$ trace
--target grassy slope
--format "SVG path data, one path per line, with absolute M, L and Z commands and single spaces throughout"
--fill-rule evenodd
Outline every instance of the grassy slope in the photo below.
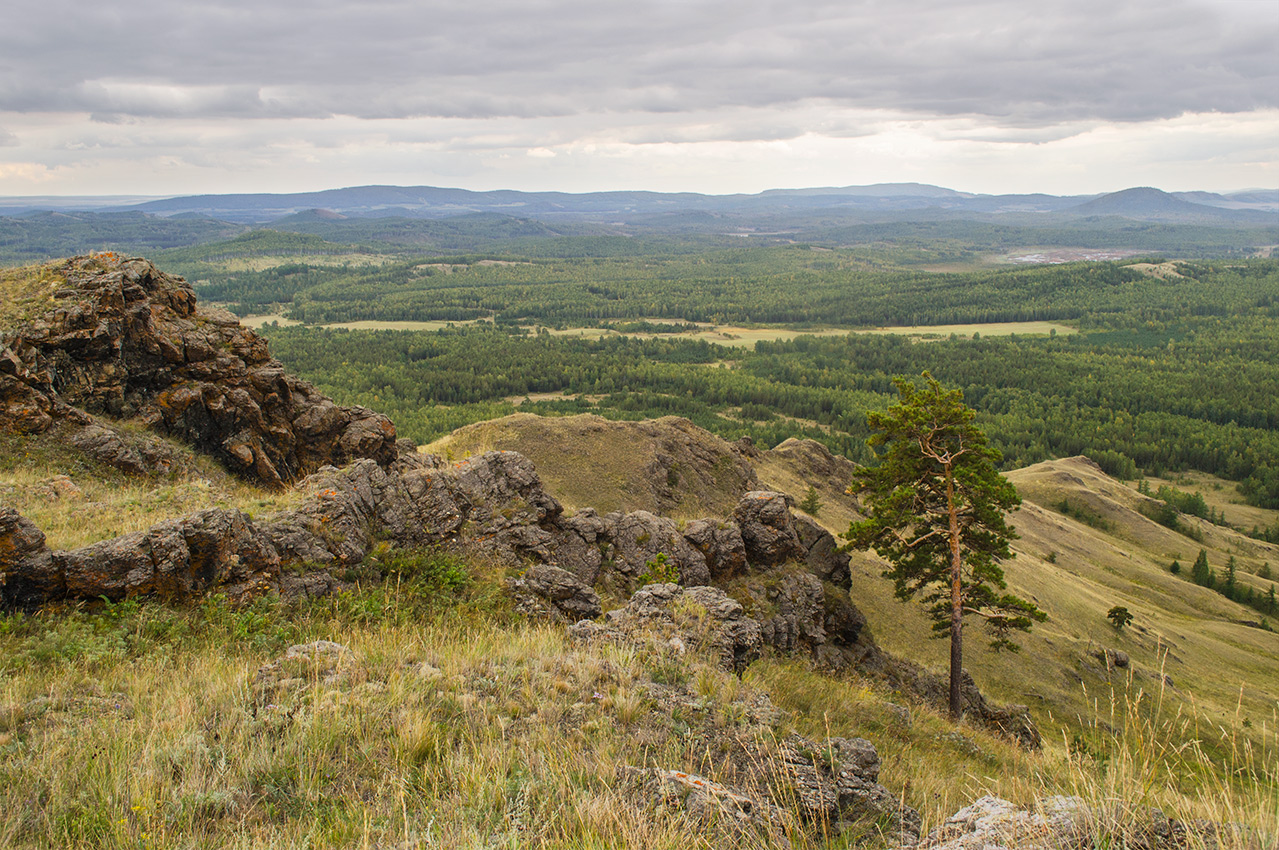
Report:
M 642 422 L 620 422 L 589 414 L 552 418 L 526 414 L 516 414 L 464 427 L 421 449 L 426 452 L 454 458 L 491 450 L 519 451 L 533 461 L 549 491 L 568 508 L 595 507 L 601 514 L 611 511 L 660 510 L 652 471 L 661 456 L 671 457 L 676 465 L 672 483 L 656 481 L 657 488 L 669 487 L 678 500 L 677 508 L 669 513 L 679 519 L 729 515 L 737 502 L 741 482 L 726 442 L 676 416 Z
M 1202 544 L 1154 523 L 1135 510 L 1146 497 L 1105 475 L 1085 458 L 1046 462 L 1009 474 L 1027 502 L 1014 516 L 1017 559 L 1005 566 L 1012 590 L 1036 600 L 1052 617 L 1026 637 L 1019 655 L 991 653 L 976 625 L 968 631 L 965 662 L 983 688 L 1000 700 L 1028 704 L 1047 730 L 1065 724 L 1073 736 L 1094 713 L 1093 703 L 1128 674 L 1109 670 L 1093 653 L 1106 647 L 1130 653 L 1135 686 L 1153 693 L 1161 688 L 1161 672 L 1171 677 L 1170 702 L 1193 706 L 1214 723 L 1256 731 L 1274 728 L 1279 690 L 1279 635 L 1241 624 L 1262 619 L 1258 613 L 1188 581 L 1189 565 L 1202 545 L 1219 573 L 1231 553 L 1240 560 L 1240 580 L 1263 590 L 1269 585 L 1253 575 L 1264 561 L 1279 565 L 1279 548 L 1198 521 L 1205 539 Z M 598 505 L 602 509 L 656 509 L 643 481 L 651 458 L 658 450 L 655 438 L 632 423 L 594 423 L 595 416 L 550 419 L 518 415 L 460 430 L 425 449 L 459 454 L 495 448 L 517 449 L 533 458 L 550 492 L 571 506 Z M 945 669 L 949 652 L 945 642 L 928 639 L 929 625 L 918 605 L 898 603 L 873 554 L 856 554 L 853 561 L 857 603 L 866 613 L 876 638 L 891 651 L 935 669 Z M 823 478 L 799 455 L 765 451 L 755 464 L 761 483 L 802 499 L 811 484 L 823 502 L 817 519 L 835 534 L 845 531 L 854 514 L 843 477 Z M 1091 509 L 1110 529 L 1094 528 L 1051 509 L 1064 499 Z M 1128 607 L 1135 617 L 1132 627 L 1117 632 L 1104 615 L 1114 604 Z M 1176 557 L 1188 572 L 1174 577 L 1166 567 Z M 732 504 L 736 495 L 727 491 L 719 501 Z
M 998 793 L 1024 803 L 1054 792 L 1159 804 L 1172 813 L 1275 826 L 1276 776 L 1258 790 L 1228 789 L 1194 746 L 1176 755 L 1160 746 L 1193 737 L 1175 716 L 1176 698 L 1151 722 L 1145 709 L 1125 716 L 1121 681 L 1119 717 L 1111 718 L 1106 701 L 1069 724 L 1075 756 L 1053 741 L 1043 754 L 1030 754 L 915 705 L 904 723 L 897 697 L 855 677 L 836 679 L 810 672 L 802 659 L 767 658 L 751 667 L 741 682 L 697 660 L 674 675 L 697 692 L 701 707 L 689 713 L 664 708 L 648 694 L 651 681 L 673 675 L 648 652 L 572 645 L 562 631 L 514 619 L 495 590 L 501 574 L 475 561 L 469 586 L 428 593 L 398 579 L 292 610 L 269 601 L 235 612 L 213 599 L 190 611 L 137 603 L 0 618 L 0 810 L 17 813 L 0 825 L 0 845 L 87 847 L 414 846 L 433 840 L 445 846 L 722 846 L 669 813 L 648 811 L 625 794 L 615 776 L 618 764 L 646 764 L 718 775 L 720 761 L 707 757 L 706 735 L 735 729 L 752 694 L 765 690 L 784 711 L 767 734 L 863 735 L 884 755 L 884 784 L 923 811 L 929 826 L 983 793 Z M 1016 696 L 1026 668 L 1056 673 L 1035 680 L 1049 702 L 1081 709 L 1078 684 L 1060 674 L 1086 648 L 1085 633 L 1110 634 L 1102 615 L 1114 591 L 1079 592 L 1074 552 L 1057 538 L 1058 566 L 1023 558 L 1010 573 L 1017 588 L 1037 595 L 1056 615 L 1012 662 L 971 654 L 984 687 L 1004 698 Z M 1225 617 L 1233 605 L 1192 596 L 1180 612 L 1177 655 L 1189 658 L 1195 671 L 1174 671 L 1179 693 L 1205 691 L 1198 707 L 1215 714 L 1225 711 L 1233 685 L 1214 690 L 1207 667 L 1243 672 L 1251 657 L 1255 683 L 1275 682 L 1273 635 L 1219 621 L 1197 622 L 1198 603 Z M 348 679 L 336 686 L 308 674 L 287 693 L 265 696 L 255 689 L 255 671 L 290 643 L 316 638 L 333 639 L 354 649 L 359 660 Z M 927 662 L 944 647 L 917 639 L 915 609 L 887 600 L 869 562 L 858 563 L 858 599 L 886 646 Z M 1090 528 L 1028 504 L 1019 517 L 1026 552 L 1043 547 L 1037 536 L 1063 525 L 1080 556 L 1099 557 L 1107 542 Z M 1255 726 L 1207 736 L 1206 754 L 1219 755 L 1251 737 L 1260 746 L 1253 763 L 1275 764 L 1273 729 L 1247 702 Z M 763 480 L 799 495 L 813 479 L 802 464 L 769 451 L 758 464 Z M 60 468 L 87 494 L 119 484 L 111 474 L 66 456 L 47 455 L 44 471 Z M 820 519 L 836 529 L 851 516 L 835 476 L 815 482 L 823 500 Z M 1129 650 L 1142 669 L 1154 663 L 1150 636 L 1135 629 L 1106 643 Z M 154 482 L 140 482 L 138 517 L 170 515 Z M 1119 585 L 1124 558 L 1119 540 L 1095 577 Z M 83 505 L 55 498 L 46 505 L 46 521 L 83 514 Z M 635 434 L 610 430 L 624 456 L 639 450 Z M 1156 611 L 1134 595 L 1129 604 L 1147 629 Z M 1100 729 L 1130 723 L 1134 727 L 1122 747 Z M 10 486 L 36 474 L 16 463 L 3 476 Z M 1200 590 L 1177 578 L 1168 598 Z M 214 497 L 234 498 L 218 479 L 208 484 Z M 268 497 L 236 484 L 242 500 Z M 553 482 L 554 453 L 547 450 L 545 475 Z M 642 476 L 643 464 L 622 470 Z

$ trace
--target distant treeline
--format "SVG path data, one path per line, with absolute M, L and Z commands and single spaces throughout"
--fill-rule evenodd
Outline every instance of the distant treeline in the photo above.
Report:
M 891 377 L 930 371 L 946 384 L 961 387 L 1010 468 L 1064 455 L 1088 454 L 1110 473 L 1126 479 L 1192 468 L 1235 479 L 1250 503 L 1279 508 L 1279 320 L 1273 305 L 1230 320 L 1209 316 L 1059 337 L 955 338 L 920 344 L 895 336 L 800 337 L 789 342 L 759 343 L 754 351 L 731 350 L 688 339 L 584 338 L 526 334 L 500 327 L 480 326 L 433 332 L 338 331 L 299 327 L 267 329 L 274 352 L 291 367 L 345 403 L 361 403 L 387 412 L 410 438 L 425 442 L 464 424 L 514 411 L 509 399 L 559 392 L 590 398 L 533 402 L 520 408 L 545 413 L 595 412 L 624 419 L 677 414 L 729 439 L 748 434 L 767 446 L 796 435 L 814 438 L 849 457 L 864 459 L 865 413 L 891 403 Z
M 1181 275 L 1158 278 L 1121 263 L 1087 263 L 995 269 L 943 274 L 886 267 L 853 251 L 816 253 L 800 246 L 744 247 L 696 254 L 488 263 L 471 256 L 435 258 L 432 262 L 397 262 L 371 268 L 293 264 L 256 272 L 221 272 L 202 275 L 201 297 L 235 304 L 240 313 L 265 312 L 283 304 L 289 317 L 312 324 L 362 320 L 463 321 L 493 317 L 498 323 L 539 323 L 554 327 L 594 325 L 656 318 L 726 324 L 925 325 L 1079 319 L 1092 326 L 1134 327 L 1134 322 L 1165 321 L 1187 316 L 1234 316 L 1279 302 L 1279 260 L 1180 264 Z

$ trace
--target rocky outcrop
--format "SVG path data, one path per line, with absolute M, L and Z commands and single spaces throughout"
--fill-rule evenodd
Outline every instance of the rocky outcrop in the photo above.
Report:
M 851 588 L 850 556 L 841 550 L 839 545 L 832 535 L 811 518 L 801 515 L 793 516 L 794 526 L 802 548 L 805 553 L 803 559 L 809 570 L 820 579 L 831 583 L 846 590 Z
M 1090 814 L 1080 798 L 1054 797 L 1044 801 L 1039 811 L 1026 811 L 999 797 L 985 796 L 957 812 L 917 843 L 906 845 L 914 850 L 979 850 L 983 848 L 1008 847 L 1037 848 L 1041 850 L 1063 850 L 1093 845 L 1085 839 Z
M 748 562 L 765 567 L 777 565 L 793 560 L 803 560 L 807 553 L 801 542 L 795 528 L 788 497 L 781 493 L 766 491 L 752 491 L 745 494 L 734 510 L 733 517 L 740 529 Z
M 662 768 L 622 768 L 623 780 L 639 798 L 655 805 L 682 812 L 702 828 L 736 839 L 748 837 L 766 838 L 768 846 L 791 846 L 788 839 L 807 832 L 829 837 L 862 827 L 882 831 L 892 841 L 911 845 L 918 839 L 921 819 L 917 810 L 903 804 L 878 781 L 880 758 L 874 746 L 864 738 L 827 738 L 820 744 L 798 735 L 790 735 L 776 747 L 746 743 L 738 760 L 745 766 L 738 774 L 742 784 L 730 786 L 697 774 Z M 803 822 L 797 824 L 792 813 L 797 810 Z
M 1026 848 L 1030 850 L 1081 850 L 1104 846 L 1134 848 L 1142 850 L 1185 850 L 1226 846 L 1261 850 L 1267 844 L 1258 832 L 1242 826 L 1216 824 L 1208 821 L 1182 822 L 1152 808 L 1115 806 L 1109 809 L 1094 809 L 1078 797 L 1055 796 L 1042 800 L 1033 809 L 1022 808 L 1002 798 L 987 795 L 958 811 L 916 843 L 904 843 L 899 850 L 993 850 L 997 848 Z
M 448 467 L 412 457 L 388 469 L 367 458 L 342 469 L 327 467 L 301 483 L 308 494 L 299 508 L 254 521 L 240 511 L 210 510 L 76 550 L 49 552 L 38 529 L 10 509 L 0 509 L 1 605 L 28 608 L 57 599 L 152 595 L 175 600 L 192 600 L 213 589 L 236 599 L 272 591 L 290 597 L 328 592 L 339 583 L 335 575 L 360 563 L 380 539 L 400 548 L 447 543 L 483 548 L 498 540 L 514 546 L 526 540 L 525 529 L 548 535 L 561 507 L 544 493 L 530 462 L 515 453 L 493 453 Z
M 638 590 L 625 608 L 613 613 L 607 629 L 679 625 L 672 612 L 702 611 L 683 643 L 708 646 L 729 668 L 739 671 L 769 645 L 780 652 L 808 654 L 824 667 L 837 670 L 855 666 L 935 705 L 947 704 L 945 679 L 881 652 L 840 580 L 838 553 L 829 534 L 794 521 L 781 494 L 750 492 L 734 512 L 738 521 L 701 520 L 684 526 L 645 511 L 601 516 L 587 509 L 568 517 L 544 488 L 531 462 L 515 452 L 493 452 L 453 464 L 408 451 L 389 468 L 365 458 L 342 469 L 327 466 L 298 485 L 308 494 L 297 509 L 255 520 L 235 510 L 209 510 L 76 550 L 49 552 L 39 529 L 10 509 L 0 508 L 0 606 L 27 608 L 62 599 L 117 599 L 144 594 L 186 602 L 216 590 L 235 600 L 271 592 L 290 598 L 328 593 L 381 542 L 397 547 L 444 545 L 480 552 L 513 565 L 535 564 L 513 588 L 528 611 L 573 622 L 598 616 L 597 585 L 627 597 L 662 556 L 681 584 L 653 584 Z M 966 677 L 962 694 L 969 716 L 1032 747 L 1041 740 L 1024 707 L 993 707 Z M 720 581 L 734 596 L 707 584 Z
M 734 523 L 711 519 L 700 519 L 687 523 L 683 531 L 683 536 L 703 557 L 713 581 L 723 581 L 745 572 L 747 568 L 746 551 L 740 528 Z
M 395 430 L 389 419 L 364 408 L 340 408 L 306 382 L 285 373 L 283 365 L 269 356 L 266 341 L 223 310 L 198 310 L 194 291 L 183 279 L 166 275 L 144 260 L 78 256 L 55 270 L 66 282 L 55 294 L 55 310 L 0 335 L 0 426 L 28 433 L 43 433 L 62 423 L 71 441 L 105 462 L 136 473 L 155 465 L 104 422 L 94 422 L 92 416 L 138 417 L 160 432 L 181 439 L 219 458 L 229 469 L 274 487 L 292 481 L 326 464 L 344 464 L 362 457 L 388 464 L 396 457 Z
M 903 804 L 878 781 L 881 762 L 875 747 L 864 738 L 828 738 L 821 747 L 798 735 L 792 735 L 782 742 L 776 759 L 766 763 L 772 771 L 772 785 L 789 798 L 796 800 L 809 821 L 828 825 L 841 832 L 856 822 L 870 820 L 886 826 L 891 838 L 903 843 L 915 840 L 919 836 L 921 817 L 917 811 Z
M 711 575 L 703 555 L 686 540 L 673 520 L 643 510 L 625 514 L 610 514 L 605 518 L 613 546 L 613 558 L 609 569 L 619 581 L 614 583 L 633 587 L 639 578 L 660 555 L 664 555 L 666 564 L 677 571 L 678 579 L 681 584 L 693 586 L 710 584 Z M 614 577 L 606 574 L 600 578 L 606 582 Z
M 592 620 L 602 615 L 599 597 L 592 588 L 581 581 L 572 573 L 561 568 L 544 565 L 536 565 L 531 567 L 519 578 L 510 583 L 510 588 L 520 610 L 529 615 L 541 615 L 560 622 L 576 623 L 582 620 Z
M 747 616 L 742 605 L 718 588 L 705 586 L 685 588 L 672 583 L 646 585 L 636 592 L 624 607 L 608 612 L 604 624 L 582 622 L 573 628 L 572 633 L 576 640 L 630 642 L 639 635 L 650 639 L 654 633 L 660 634 L 670 646 L 705 650 L 718 660 L 725 669 L 739 673 L 760 656 L 762 643 L 759 623 Z

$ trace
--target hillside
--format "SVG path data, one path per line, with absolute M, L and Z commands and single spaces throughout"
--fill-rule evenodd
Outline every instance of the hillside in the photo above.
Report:
M 423 450 L 398 439 L 388 419 L 363 407 L 341 407 L 271 359 L 265 341 L 223 312 L 200 307 L 190 286 L 143 261 L 102 254 L 8 274 L 0 335 L 0 754 L 0 843 L 9 846 L 404 846 L 887 847 L 946 850 L 1039 837 L 1054 846 L 1260 847 L 1276 834 L 1273 720 L 1279 639 L 1240 607 L 1166 572 L 1187 538 L 1144 518 L 1143 496 L 1079 457 L 1009 473 L 1028 499 L 1014 519 L 1022 538 L 1008 572 L 1014 591 L 1034 597 L 1052 616 L 1013 658 L 971 650 L 961 725 L 934 713 L 944 687 L 918 611 L 893 602 L 871 558 L 840 554 L 835 536 L 856 512 L 844 490 L 852 465 L 813 441 L 788 440 L 765 452 L 746 439 L 730 444 L 678 417 L 646 422 L 519 416 L 468 427 Z M 1279 550 L 1216 527 L 1200 532 L 1214 567 L 1235 554 L 1248 582 Z M 1137 615 L 1130 629 L 1116 633 L 1103 616 L 1118 601 Z M 1012 800 L 977 802 L 984 816 L 946 817 L 991 792 Z M 822 504 L 808 516 L 793 507 L 811 488 Z M 1055 512 L 1063 498 L 1091 525 Z
M 1270 584 L 1255 576 L 1264 564 L 1279 565 L 1279 548 L 1190 517 L 1185 520 L 1203 532 L 1202 544 L 1151 521 L 1136 506 L 1154 500 L 1111 478 L 1085 457 L 1040 463 L 1008 474 L 1026 501 L 1012 519 L 1020 538 L 1013 547 L 1018 557 L 1005 567 L 1012 590 L 1049 610 L 1050 620 L 1027 635 L 1020 655 L 996 655 L 973 641 L 965 661 L 980 683 L 1001 699 L 1028 703 L 1041 723 L 1089 715 L 1089 695 L 1106 688 L 1113 672 L 1096 654 L 1110 648 L 1129 654 L 1132 667 L 1118 674 L 1117 683 L 1131 671 L 1137 687 L 1159 691 L 1161 674 L 1171 678 L 1168 700 L 1195 704 L 1215 722 L 1230 723 L 1240 713 L 1257 724 L 1271 716 L 1279 688 L 1279 634 L 1254 627 L 1259 613 L 1167 571 L 1174 558 L 1188 568 L 1202 545 L 1218 573 L 1232 554 L 1240 561 L 1240 580 L 1264 593 Z M 742 458 L 752 468 L 760 486 L 787 493 L 798 503 L 812 485 L 823 503 L 816 521 L 836 535 L 856 516 L 852 500 L 843 494 L 853 466 L 812 441 L 791 440 L 770 451 L 746 451 L 674 419 L 645 423 L 604 423 L 596 417 L 544 419 L 524 414 L 465 428 L 425 449 L 460 454 L 492 448 L 532 451 L 550 492 L 572 504 L 617 486 L 637 507 L 661 508 L 651 494 L 653 468 L 635 461 L 608 476 L 593 476 L 580 464 L 583 431 L 594 425 L 588 455 L 605 470 L 627 459 L 675 453 L 670 437 L 680 435 L 706 457 Z M 856 597 L 877 640 L 889 651 L 940 670 L 948 648 L 941 642 L 921 640 L 930 627 L 917 606 L 898 603 L 872 555 L 853 555 Z M 1135 615 L 1133 627 L 1118 633 L 1104 616 L 1113 605 L 1127 606 Z M 1058 511 L 1063 500 L 1088 512 L 1092 526 Z M 729 492 L 745 486 L 740 477 L 722 482 Z M 1026 681 L 1025 669 L 1037 670 L 1033 681 Z
M 1188 199 L 1185 192 L 1178 196 L 1150 187 L 1137 187 L 1103 195 L 1063 210 L 1069 214 L 1083 216 L 1114 216 L 1147 221 L 1212 223 L 1235 222 L 1249 222 L 1260 223 L 1274 220 L 1271 211 L 1228 209 L 1220 205 L 1211 205 Z

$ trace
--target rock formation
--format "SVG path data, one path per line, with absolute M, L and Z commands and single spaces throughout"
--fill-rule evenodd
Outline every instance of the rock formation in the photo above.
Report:
M 179 438 L 217 457 L 231 470 L 273 487 L 296 479 L 326 464 L 344 464 L 363 457 L 387 464 L 396 456 L 394 427 L 386 417 L 363 408 L 340 408 L 308 383 L 285 373 L 283 365 L 269 356 L 266 341 L 223 310 L 197 309 L 194 291 L 183 279 L 162 273 L 146 260 L 79 256 L 52 270 L 64 284 L 52 293 L 55 309 L 0 334 L 0 426 L 28 433 L 54 432 L 101 460 L 131 472 L 165 470 L 166 456 L 159 441 L 130 440 L 98 416 L 140 418 L 158 432 Z

